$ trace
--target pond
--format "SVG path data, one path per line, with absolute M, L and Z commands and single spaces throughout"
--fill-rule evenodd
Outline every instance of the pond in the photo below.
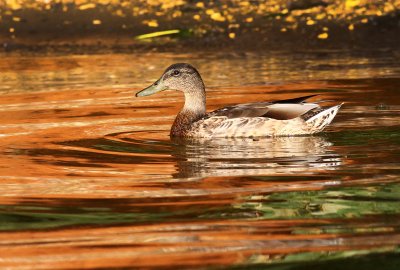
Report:
M 378 268 L 395 269 L 400 260 L 400 51 L 324 51 L 313 51 L 255 53 L 221 52 L 171 53 L 165 52 L 85 55 L 2 53 L 0 65 L 0 267 L 10 269 L 35 268 L 62 269 L 145 267 L 150 268 L 234 268 L 308 269 L 323 267 L 327 269 Z M 217 139 L 207 142 L 184 142 L 169 140 L 169 128 L 184 99 L 180 93 L 167 91 L 149 97 L 135 98 L 134 93 L 154 82 L 171 63 L 189 62 L 198 68 L 206 84 L 208 110 L 238 103 L 283 99 L 318 93 L 312 100 L 326 100 L 325 105 L 344 104 L 332 124 L 320 135 L 307 137 L 244 139 Z

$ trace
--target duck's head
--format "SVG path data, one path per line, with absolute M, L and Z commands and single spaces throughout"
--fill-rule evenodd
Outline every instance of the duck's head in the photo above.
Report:
M 136 97 L 148 96 L 153 94 L 159 92 L 166 90 L 176 90 L 184 92 L 186 94 L 192 94 L 200 92 L 204 94 L 204 84 L 198 71 L 194 67 L 189 64 L 185 63 L 177 63 L 168 67 L 160 78 L 150 86 L 136 93 Z

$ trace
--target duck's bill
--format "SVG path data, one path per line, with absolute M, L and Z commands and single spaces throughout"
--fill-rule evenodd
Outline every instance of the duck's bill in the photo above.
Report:
M 136 93 L 136 97 L 139 97 L 148 96 L 164 90 L 166 90 L 166 89 L 163 85 L 161 80 L 159 80 L 150 86 Z

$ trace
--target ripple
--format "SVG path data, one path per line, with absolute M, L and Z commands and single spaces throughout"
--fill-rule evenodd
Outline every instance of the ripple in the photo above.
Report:
M 144 99 L 135 99 L 128 85 L 142 86 L 144 74 L 149 81 L 158 76 L 160 66 L 175 60 L 175 55 L 152 64 L 147 62 L 148 55 L 139 57 L 119 55 L 108 64 L 109 56 L 71 57 L 81 70 L 59 66 L 55 71 L 27 68 L 17 75 L 15 70 L 6 69 L 3 79 L 0 119 L 0 193 L 0 266 L 17 269 L 37 266 L 38 257 L 49 268 L 69 268 L 72 264 L 108 268 L 128 267 L 133 265 L 154 268 L 164 265 L 192 268 L 207 261 L 210 266 L 232 266 L 240 262 L 244 266 L 299 266 L 324 261 L 324 267 L 340 258 L 351 258 L 398 254 L 399 232 L 399 181 L 400 166 L 398 81 L 396 77 L 360 79 L 366 70 L 377 77 L 382 73 L 376 61 L 350 61 L 345 57 L 330 63 L 328 58 L 305 61 L 298 55 L 288 59 L 251 56 L 241 59 L 195 57 L 194 63 L 211 68 L 203 70 L 207 85 L 219 85 L 208 90 L 208 104 L 210 110 L 233 103 L 242 103 L 316 93 L 323 94 L 322 99 L 347 101 L 327 131 L 319 136 L 284 138 L 190 140 L 170 140 L 168 134 L 170 126 L 183 101 L 177 93 L 163 93 Z M 136 69 L 139 62 L 143 69 L 133 71 L 134 76 L 125 70 L 133 64 Z M 292 81 L 313 76 L 324 81 Z M 91 69 L 100 58 L 104 63 L 103 67 Z M 69 72 L 76 74 L 68 84 Z M 123 76 L 118 84 L 114 79 Z

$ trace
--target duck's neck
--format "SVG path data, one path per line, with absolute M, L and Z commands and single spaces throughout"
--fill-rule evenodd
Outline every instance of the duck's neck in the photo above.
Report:
M 205 91 L 203 88 L 202 91 L 184 92 L 185 96 L 185 102 L 184 106 L 175 119 L 171 129 L 170 136 L 172 137 L 181 136 L 185 136 L 185 133 L 191 128 L 192 124 L 202 118 L 206 113 L 206 98 Z

